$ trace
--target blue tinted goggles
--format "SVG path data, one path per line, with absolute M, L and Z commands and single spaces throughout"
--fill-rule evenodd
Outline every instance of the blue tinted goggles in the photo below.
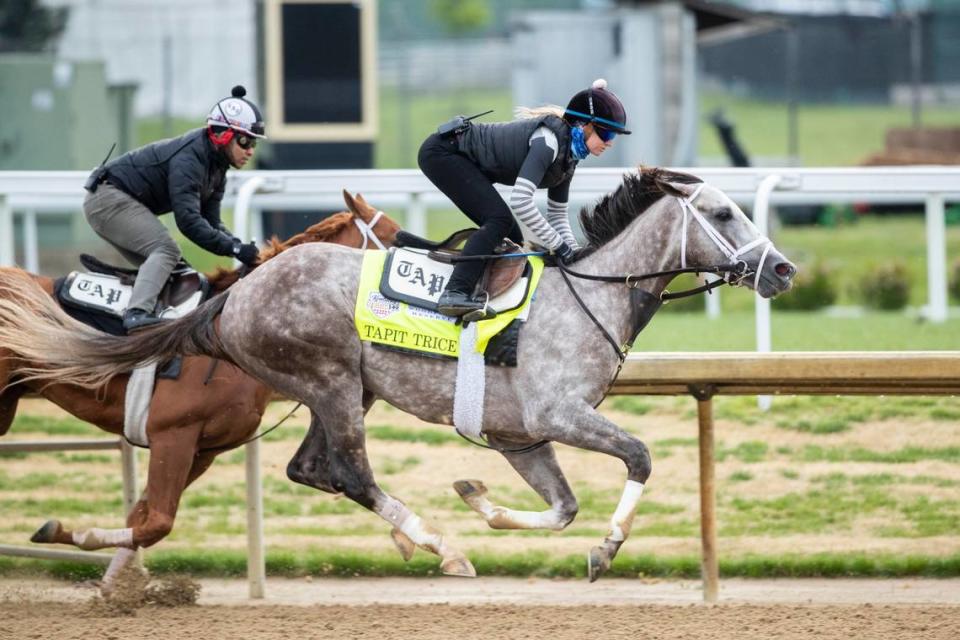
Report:
M 595 130 L 599 138 L 604 142 L 610 142 L 617 136 L 617 132 L 599 127 L 595 126 Z

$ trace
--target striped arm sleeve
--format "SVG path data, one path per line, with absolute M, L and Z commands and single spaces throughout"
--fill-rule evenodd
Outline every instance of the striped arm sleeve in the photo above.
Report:
M 551 227 L 557 231 L 563 241 L 574 250 L 580 247 L 573 233 L 568 216 L 568 204 L 566 201 L 560 202 L 554 200 L 548 196 L 546 218 Z
M 556 153 L 555 135 L 542 127 L 531 137 L 529 152 L 520 169 L 511 195 L 509 204 L 514 216 L 530 229 L 540 243 L 549 249 L 557 249 L 562 243 L 561 237 L 550 224 L 538 208 L 534 200 L 534 194 L 547 169 L 553 161 Z M 549 143 L 553 136 L 553 146 Z M 543 132 L 550 133 L 547 137 Z
M 539 210 L 534 200 L 535 184 L 523 177 L 518 177 L 510 197 L 510 207 L 516 218 L 529 228 L 541 243 L 549 249 L 557 249 L 563 242 L 561 237 Z

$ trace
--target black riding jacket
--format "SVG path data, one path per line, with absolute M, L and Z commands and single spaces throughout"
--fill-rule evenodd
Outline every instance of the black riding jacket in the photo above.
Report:
M 196 129 L 176 138 L 158 141 L 127 153 L 105 164 L 103 180 L 131 196 L 158 216 L 173 211 L 177 226 L 184 235 L 199 246 L 217 255 L 231 255 L 236 240 L 221 223 L 220 206 L 224 192 L 229 162 L 223 150 L 216 148 L 208 138 L 205 129 Z

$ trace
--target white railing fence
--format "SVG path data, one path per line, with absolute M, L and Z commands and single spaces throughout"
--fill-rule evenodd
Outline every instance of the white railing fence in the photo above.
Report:
M 960 200 L 960 167 L 923 167 L 827 168 L 809 169 L 785 168 L 703 168 L 685 169 L 728 193 L 737 203 L 754 208 L 758 226 L 765 226 L 767 205 L 844 203 L 917 204 L 926 209 L 928 301 L 923 313 L 930 321 L 941 322 L 947 318 L 947 276 L 945 232 L 945 203 Z M 428 210 L 453 207 L 418 170 L 326 170 L 322 171 L 248 171 L 231 173 L 224 206 L 235 206 L 235 232 L 242 237 L 262 238 L 261 210 L 303 210 L 342 207 L 341 189 L 364 193 L 377 207 L 406 210 L 405 226 L 411 232 L 425 235 Z M 48 212 L 81 211 L 85 172 L 0 172 L 0 266 L 14 264 L 13 217 L 21 216 L 23 223 L 24 267 L 37 270 L 37 216 Z M 579 169 L 571 189 L 571 210 L 591 202 L 614 189 L 627 169 Z M 896 239 L 891 239 L 891 248 L 896 249 Z

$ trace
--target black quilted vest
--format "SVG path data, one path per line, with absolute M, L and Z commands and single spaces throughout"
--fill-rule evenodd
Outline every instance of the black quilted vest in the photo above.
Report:
M 577 165 L 570 152 L 571 138 L 568 125 L 555 115 L 546 115 L 539 117 L 515 120 L 510 122 L 489 124 L 473 123 L 459 138 L 459 150 L 471 160 L 493 182 L 508 185 L 515 184 L 520 168 L 529 152 L 529 138 L 539 126 L 545 126 L 555 134 L 558 142 L 558 156 L 548 168 L 537 188 L 549 188 L 560 184 L 572 177 Z

